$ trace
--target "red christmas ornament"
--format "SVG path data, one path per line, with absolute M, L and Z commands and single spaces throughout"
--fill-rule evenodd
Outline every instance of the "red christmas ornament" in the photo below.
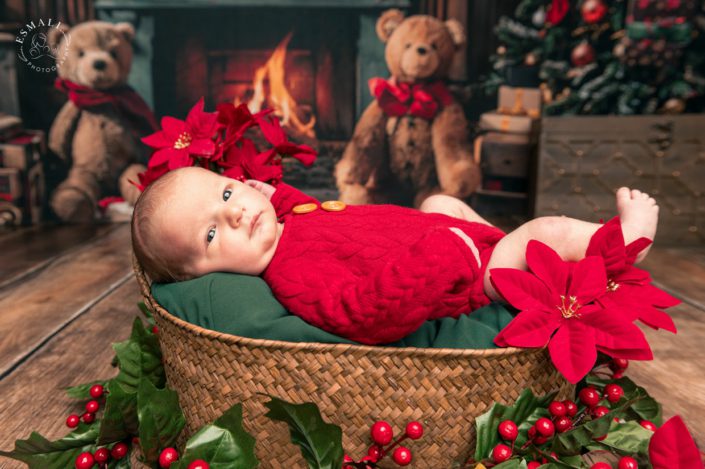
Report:
M 170 447 L 165 449 L 160 453 L 159 460 L 159 466 L 163 469 L 167 469 L 179 458 L 178 453 L 175 449 Z
M 586 0 L 581 6 L 581 15 L 584 21 L 589 24 L 594 24 L 602 20 L 605 16 L 607 12 L 607 7 L 603 1 L 604 0 Z
M 75 461 L 75 469 L 89 469 L 93 466 L 95 462 L 92 453 L 88 452 L 83 453 L 79 454 Z
M 571 61 L 575 67 L 581 67 L 589 64 L 595 62 L 596 54 L 594 48 L 587 42 L 582 42 L 576 46 L 571 53 Z
M 560 24 L 563 20 L 570 9 L 570 5 L 568 0 L 552 0 L 551 4 L 548 8 L 546 14 L 546 22 L 550 25 L 554 26 Z
M 205 461 L 199 459 L 192 462 L 188 465 L 187 469 L 208 469 L 210 468 L 209 464 Z

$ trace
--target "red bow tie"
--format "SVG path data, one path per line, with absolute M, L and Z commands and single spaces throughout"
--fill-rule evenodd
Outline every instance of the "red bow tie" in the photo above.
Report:
M 394 79 L 388 80 L 380 78 L 373 78 L 368 81 L 371 92 L 384 112 L 390 116 L 397 116 L 410 115 L 420 117 L 428 120 L 433 119 L 441 107 L 449 105 L 453 100 L 452 96 L 443 82 L 439 81 L 430 84 L 422 83 L 416 84 L 402 83 L 396 84 Z

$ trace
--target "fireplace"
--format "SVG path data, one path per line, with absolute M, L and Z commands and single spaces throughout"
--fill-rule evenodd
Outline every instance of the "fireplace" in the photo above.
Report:
M 368 78 L 388 75 L 384 57 L 384 47 L 375 34 L 375 22 L 381 12 L 389 7 L 407 8 L 410 0 L 193 0 L 187 3 L 165 0 L 96 0 L 98 18 L 110 21 L 131 21 L 137 29 L 135 58 L 130 82 L 153 107 L 157 115 L 185 116 L 189 109 L 201 96 L 205 97 L 207 109 L 213 109 L 218 102 L 247 102 L 250 109 L 273 108 L 292 139 L 312 145 L 319 150 L 319 159 L 314 167 L 303 171 L 294 164 L 285 179 L 305 187 L 333 187 L 332 170 L 353 130 L 357 118 L 371 100 L 367 86 Z M 279 96 L 271 96 L 274 90 L 280 90 Z

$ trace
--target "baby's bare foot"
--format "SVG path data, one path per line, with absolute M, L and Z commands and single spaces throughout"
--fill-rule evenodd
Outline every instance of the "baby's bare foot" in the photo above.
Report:
M 621 187 L 616 194 L 616 202 L 626 245 L 639 238 L 644 237 L 653 240 L 655 236 L 657 227 L 659 207 L 654 199 L 647 194 L 638 190 Z M 636 262 L 639 262 L 648 254 L 649 248 L 645 248 L 637 257 Z

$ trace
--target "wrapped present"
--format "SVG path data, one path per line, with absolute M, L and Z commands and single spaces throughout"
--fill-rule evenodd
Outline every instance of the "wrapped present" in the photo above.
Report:
M 539 119 L 528 117 L 530 116 L 516 116 L 500 114 L 499 112 L 489 112 L 481 114 L 479 126 L 483 131 L 511 133 L 529 135 L 533 141 L 537 137 L 539 129 Z
M 46 141 L 44 132 L 37 130 L 25 130 L 20 133 L 5 141 L 0 143 L 0 166 L 7 168 L 15 168 L 24 171 L 28 171 L 31 167 L 40 162 L 41 157 L 46 151 Z
M 491 132 L 476 138 L 475 144 L 475 154 L 482 170 L 483 178 L 482 187 L 487 190 L 495 191 L 522 192 L 527 192 L 531 165 L 536 146 L 528 135 L 500 133 L 496 132 Z
M 541 114 L 542 94 L 541 90 L 537 88 L 521 88 L 506 86 L 500 86 L 499 90 L 498 105 L 498 112 L 501 114 L 516 116 L 527 116 L 534 119 L 539 118 Z

